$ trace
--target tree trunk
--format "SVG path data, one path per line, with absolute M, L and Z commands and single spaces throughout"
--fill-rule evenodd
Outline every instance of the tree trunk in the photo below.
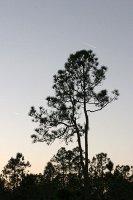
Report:
M 84 102 L 84 108 L 85 124 L 84 130 L 85 132 L 85 159 L 84 174 L 84 186 L 85 198 L 83 199 L 88 200 L 89 198 L 89 188 L 88 173 L 88 137 L 89 125 L 89 121 L 86 105 L 86 95 L 87 97 L 86 92 L 86 77 L 84 68 L 84 64 L 83 66 L 83 86 Z
M 85 135 L 85 163 L 84 165 L 83 158 L 83 152 L 81 144 L 80 134 L 76 123 L 75 121 L 75 125 L 77 133 L 78 144 L 80 153 L 80 160 L 82 168 L 83 175 L 84 179 L 84 200 L 88 200 L 89 199 L 88 195 L 89 197 L 88 192 L 88 123 L 87 124 L 85 130 L 86 130 Z M 87 122 L 88 120 L 88 119 L 87 117 Z M 87 116 L 88 117 L 88 114 Z
M 84 175 L 84 167 L 83 156 L 83 152 L 81 144 L 80 135 L 78 131 L 77 133 L 78 143 L 80 154 L 80 160 L 83 173 Z
M 89 187 L 88 172 L 88 130 L 85 134 L 85 159 L 84 174 L 84 188 L 85 192 L 84 190 L 85 194 L 85 200 L 88 200 L 89 199 L 88 195 L 89 197 Z

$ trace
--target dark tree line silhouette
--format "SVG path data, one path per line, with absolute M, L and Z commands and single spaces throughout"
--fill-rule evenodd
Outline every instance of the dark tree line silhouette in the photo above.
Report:
M 51 159 L 46 165 L 43 174 L 34 174 L 28 173 L 27 168 L 29 168 L 30 164 L 24 160 L 24 156 L 20 153 L 17 153 L 16 158 L 11 158 L 8 163 L 4 168 L 1 174 L 0 179 L 0 199 L 5 200 L 70 200 L 80 200 L 84 199 L 84 179 L 81 165 L 80 161 L 80 157 L 79 146 L 71 150 L 67 150 L 63 147 L 58 150 L 58 151 Z M 90 200 L 122 200 L 133 199 L 133 167 L 126 165 L 118 165 L 114 167 L 113 162 L 108 158 L 106 152 L 98 154 L 90 160 L 88 160 L 89 165 L 88 172 L 88 178 L 89 182 L 88 189 L 88 196 Z

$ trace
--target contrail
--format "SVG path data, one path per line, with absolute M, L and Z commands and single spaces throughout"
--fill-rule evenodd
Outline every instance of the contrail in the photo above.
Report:
M 93 45 L 88 43 L 85 43 L 83 44 L 92 48 L 96 48 L 97 47 Z

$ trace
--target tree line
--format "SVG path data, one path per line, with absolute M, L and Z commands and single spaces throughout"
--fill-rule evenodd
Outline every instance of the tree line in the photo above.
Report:
M 71 150 L 66 150 L 66 147 L 61 147 L 58 151 L 50 160 L 46 165 L 42 174 L 33 174 L 28 171 L 31 165 L 30 165 L 29 161 L 25 161 L 24 157 L 21 153 L 17 153 L 15 158 L 12 157 L 2 171 L 0 178 L 0 199 L 5 200 L 57 200 L 80 200 L 84 199 L 84 178 L 82 169 L 81 165 L 79 147 L 76 147 Z M 88 160 L 89 167 L 88 170 L 89 189 L 88 196 L 90 200 L 122 200 L 133 199 L 133 167 L 126 165 L 119 166 L 121 165 L 114 166 L 113 162 L 108 157 L 106 153 L 99 153 L 90 160 Z M 83 161 L 85 158 L 83 155 Z

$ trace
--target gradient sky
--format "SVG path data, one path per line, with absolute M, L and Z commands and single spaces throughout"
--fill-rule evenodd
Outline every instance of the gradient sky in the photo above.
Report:
M 110 91 L 114 89 L 119 89 L 120 93 L 119 100 L 111 104 L 102 111 L 90 115 L 89 150 L 89 157 L 101 152 L 105 152 L 115 164 L 126 164 L 133 165 L 133 64 L 133 0 L 66 0 L 0 0 L 0 172 L 11 157 L 15 157 L 16 153 L 20 151 L 24 155 L 26 160 L 29 160 L 32 166 L 30 171 L 36 173 L 43 172 L 44 167 L 50 159 L 64 143 L 57 141 L 50 146 L 48 146 L 44 143 L 33 144 L 30 135 L 34 133 L 35 124 L 32 123 L 28 113 L 32 105 L 36 106 L 45 105 L 45 98 L 52 93 L 53 75 L 59 69 L 63 68 L 69 54 L 82 49 L 92 49 L 96 54 L 99 59 L 100 64 L 108 67 L 107 77 L 102 87 L 106 88 Z M 78 145 L 74 143 L 68 146 L 67 149 Z

